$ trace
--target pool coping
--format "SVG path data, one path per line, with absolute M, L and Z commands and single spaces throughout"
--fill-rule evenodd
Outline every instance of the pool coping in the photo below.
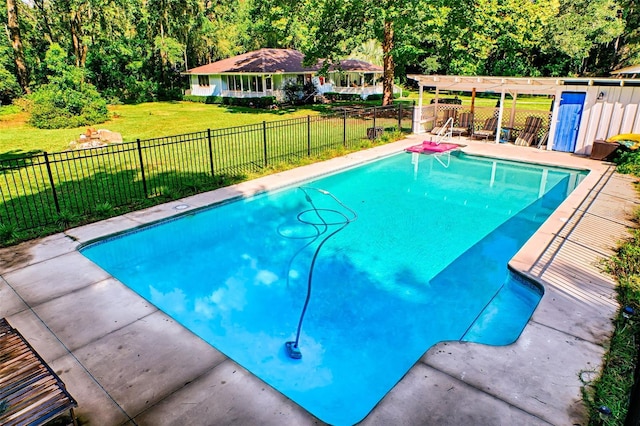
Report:
M 79 417 L 95 424 L 229 424 L 321 424 L 320 421 L 177 324 L 79 254 L 77 248 L 95 240 L 240 197 L 289 186 L 303 180 L 332 173 L 396 153 L 422 140 L 421 135 L 412 135 L 401 141 L 264 177 L 65 231 L 59 234 L 0 250 L 0 316 L 6 316 L 57 371 L 79 403 Z M 519 340 L 510 346 L 496 347 L 457 342 L 443 342 L 431 348 L 360 424 L 462 424 L 496 424 L 507 420 L 513 424 L 584 424 L 586 412 L 581 402 L 580 385 L 600 367 L 605 342 L 612 331 L 611 317 L 616 311 L 614 279 L 598 272 L 593 260 L 606 256 L 633 223 L 627 218 L 638 203 L 630 178 L 614 174 L 610 164 L 570 154 L 462 139 L 465 153 L 590 171 L 583 181 L 511 260 L 508 268 L 544 286 L 545 294 Z M 612 228 L 607 242 L 589 240 L 593 223 Z M 74 309 L 80 320 L 62 319 L 64 311 Z M 182 345 L 158 342 L 167 333 Z M 175 359 L 177 353 L 190 361 L 188 366 Z M 602 200 L 611 202 L 612 207 L 600 206 Z M 137 363 L 143 371 L 134 378 Z M 607 209 L 618 209 L 607 218 Z M 90 321 L 93 327 L 82 327 Z

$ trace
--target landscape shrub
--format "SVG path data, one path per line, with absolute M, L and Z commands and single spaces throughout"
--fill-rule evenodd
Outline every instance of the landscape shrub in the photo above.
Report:
M 620 151 L 614 161 L 617 165 L 617 172 L 625 174 L 632 174 L 638 176 L 640 175 L 640 152 L 636 151 Z
M 4 105 L 9 104 L 14 100 L 12 99 L 18 98 L 22 94 L 22 90 L 16 79 L 12 73 L 11 73 L 0 64 L 0 105 Z
M 184 95 L 183 98 L 184 101 L 199 103 L 212 104 L 222 104 L 223 102 L 223 97 L 219 96 L 204 96 L 188 95 Z
M 31 106 L 29 123 L 35 127 L 43 129 L 71 128 L 105 122 L 109 117 L 106 101 L 100 95 L 94 87 L 86 83 L 77 89 L 60 87 L 57 83 L 50 83 L 43 86 L 30 95 Z
M 53 42 L 46 54 L 46 65 L 49 72 L 49 82 L 39 87 L 35 92 L 28 96 L 31 102 L 31 116 L 28 123 L 38 128 L 45 129 L 70 128 L 101 123 L 109 118 L 106 102 L 94 86 L 85 81 L 86 74 L 85 70 L 67 64 L 65 51 L 58 45 Z
M 275 97 L 271 96 L 267 96 L 263 97 L 242 98 L 224 97 L 222 98 L 222 102 L 224 105 L 237 106 L 248 107 L 265 108 L 275 104 Z
M 325 98 L 326 98 L 332 101 L 358 101 L 362 100 L 361 96 L 358 94 L 349 94 L 330 92 L 328 92 L 324 94 Z

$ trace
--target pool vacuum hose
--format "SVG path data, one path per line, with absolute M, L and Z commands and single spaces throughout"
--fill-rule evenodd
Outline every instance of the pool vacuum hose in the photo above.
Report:
M 295 341 L 287 341 L 285 344 L 285 350 L 288 356 L 293 359 L 302 359 L 302 354 L 299 348 L 299 340 L 303 321 L 310 299 L 312 287 L 312 280 L 315 264 L 320 250 L 327 240 L 341 231 L 350 223 L 357 219 L 357 214 L 343 203 L 331 193 L 325 190 L 311 187 L 299 187 L 305 195 L 306 201 L 311 205 L 311 209 L 304 210 L 297 215 L 297 220 L 302 223 L 312 226 L 315 230 L 315 234 L 307 238 L 311 238 L 311 240 L 295 253 L 290 262 L 290 266 L 295 257 L 303 250 L 321 238 L 322 238 L 313 255 L 309 269 L 306 298 L 303 307 L 298 324 Z M 308 192 L 312 190 L 321 194 L 330 196 L 336 202 L 351 214 L 347 215 L 340 211 L 332 209 L 317 208 L 314 203 Z M 342 217 L 344 219 L 334 222 L 328 222 L 322 215 L 322 213 L 331 213 Z M 317 217 L 319 221 L 304 220 L 303 216 L 312 211 Z M 332 232 L 328 234 L 329 226 L 339 226 Z

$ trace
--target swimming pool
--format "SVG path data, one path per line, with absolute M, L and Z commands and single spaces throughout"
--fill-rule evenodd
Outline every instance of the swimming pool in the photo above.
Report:
M 509 274 L 506 263 L 585 175 L 583 172 L 527 165 L 464 155 L 452 156 L 447 168 L 433 156 L 400 154 L 295 187 L 209 209 L 87 246 L 81 252 L 205 340 L 328 424 L 352 424 L 362 419 L 432 345 L 443 340 L 468 340 L 487 344 L 507 344 L 516 339 L 539 301 L 541 290 Z M 293 360 L 285 354 L 284 343 L 294 339 L 307 292 L 309 268 L 323 238 L 342 226 L 350 208 L 358 217 L 325 242 L 318 254 L 313 274 L 311 297 L 300 335 L 301 360 Z M 322 230 L 298 221 L 300 212 L 326 208 L 326 220 L 332 224 L 321 238 L 314 238 Z M 302 213 L 302 219 L 317 221 L 315 213 Z

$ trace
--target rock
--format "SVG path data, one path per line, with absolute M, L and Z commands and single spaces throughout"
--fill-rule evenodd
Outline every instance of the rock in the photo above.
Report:
M 111 131 L 104 129 L 98 129 L 97 132 L 101 141 L 109 143 L 122 143 L 123 141 L 122 135 L 120 133 Z

